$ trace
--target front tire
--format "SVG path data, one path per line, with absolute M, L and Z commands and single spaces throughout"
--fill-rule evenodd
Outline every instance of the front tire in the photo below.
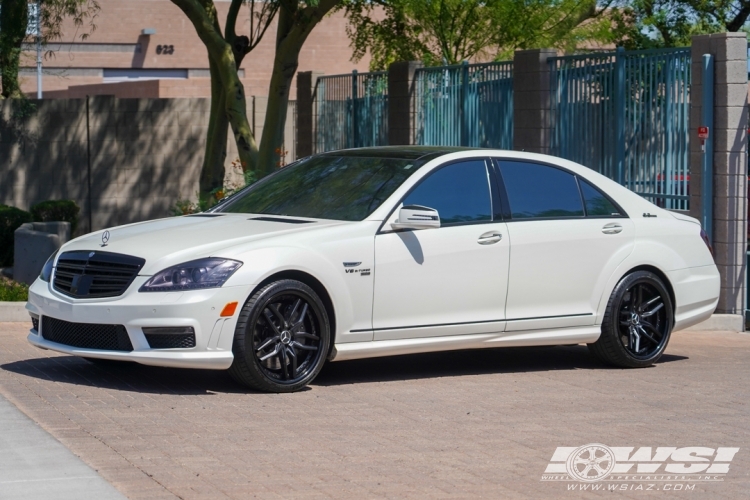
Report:
M 674 311 L 670 296 L 664 284 L 658 276 L 648 271 L 636 271 L 623 278 L 614 289 L 607 305 L 602 325 L 602 332 L 599 339 L 588 347 L 595 357 L 608 364 L 626 368 L 637 368 L 651 366 L 660 359 L 668 343 L 674 323 Z
M 326 310 L 319 296 L 306 284 L 293 280 L 280 280 L 267 285 L 255 292 L 245 304 L 240 312 L 233 342 L 234 361 L 228 371 L 234 380 L 246 386 L 257 390 L 280 393 L 297 391 L 310 383 L 319 373 L 326 359 L 331 339 L 330 324 Z

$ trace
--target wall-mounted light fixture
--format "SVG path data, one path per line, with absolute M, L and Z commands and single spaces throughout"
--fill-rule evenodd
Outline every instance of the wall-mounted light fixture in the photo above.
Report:
M 145 28 L 143 29 L 142 30 L 142 35 L 155 35 L 156 33 L 156 29 L 154 28 Z

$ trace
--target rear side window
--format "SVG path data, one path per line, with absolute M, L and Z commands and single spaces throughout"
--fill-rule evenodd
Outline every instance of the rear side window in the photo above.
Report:
M 512 219 L 539 218 L 553 218 L 584 217 L 584 210 L 580 192 L 574 175 L 560 169 L 545 165 L 528 162 L 499 161 L 500 169 L 510 205 Z
M 606 196 L 593 186 L 579 177 L 579 181 L 585 204 L 587 217 L 617 217 L 622 216 L 621 212 L 614 205 Z
M 492 210 L 490 190 L 486 165 L 484 160 L 473 160 L 448 165 L 432 173 L 423 180 L 403 201 L 403 205 L 419 205 L 432 208 L 437 210 L 441 221 L 441 225 L 453 225 L 482 222 L 492 220 Z

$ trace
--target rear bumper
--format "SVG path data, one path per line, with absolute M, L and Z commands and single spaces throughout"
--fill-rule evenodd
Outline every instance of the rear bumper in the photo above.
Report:
M 720 292 L 720 276 L 716 265 L 705 266 L 685 269 L 669 272 L 668 277 L 673 288 L 676 303 L 674 331 L 681 330 L 702 322 L 710 318 L 717 306 Z

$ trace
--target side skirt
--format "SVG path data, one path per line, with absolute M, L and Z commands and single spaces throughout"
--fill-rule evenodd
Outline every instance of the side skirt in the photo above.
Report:
M 600 325 L 593 326 L 500 333 L 460 335 L 437 337 L 345 343 L 336 345 L 329 360 L 338 361 L 377 357 L 454 350 L 519 346 L 537 346 L 588 343 L 594 342 L 599 338 L 601 331 Z

